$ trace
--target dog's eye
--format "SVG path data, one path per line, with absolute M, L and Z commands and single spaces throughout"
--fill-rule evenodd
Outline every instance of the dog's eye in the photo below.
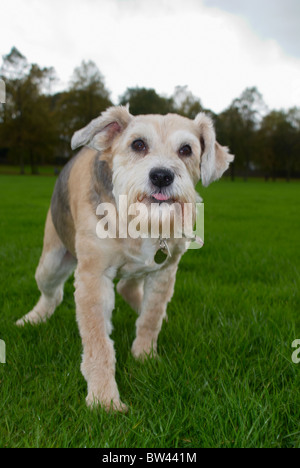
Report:
M 147 150 L 147 146 L 146 144 L 143 140 L 139 139 L 137 140 L 136 140 L 131 144 L 131 148 L 135 151 L 138 152 L 142 152 Z
M 190 156 L 192 154 L 192 150 L 190 146 L 191 145 L 185 145 L 181 147 L 179 151 L 180 156 Z

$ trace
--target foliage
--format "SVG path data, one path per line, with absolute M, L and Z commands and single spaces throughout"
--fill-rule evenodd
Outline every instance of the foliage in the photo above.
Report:
M 44 163 L 52 156 L 55 143 L 56 128 L 53 119 L 53 115 L 50 104 L 50 99 L 43 91 L 53 79 L 53 68 L 47 68 L 41 69 L 37 64 L 29 64 L 26 59 L 17 49 L 13 48 L 10 53 L 3 58 L 3 65 L 1 68 L 1 78 L 5 80 L 7 99 L 6 104 L 2 106 L 0 131 L 0 135 L 2 144 L 9 152 L 9 160 L 19 163 L 23 173 L 25 163 L 29 161 L 32 169 L 32 173 L 37 173 L 37 162 Z
M 83 127 L 108 107 L 112 105 L 109 95 L 109 91 L 105 88 L 104 79 L 94 62 L 91 61 L 87 62 L 83 61 L 79 67 L 75 68 L 73 75 L 71 79 L 69 89 L 66 91 L 54 96 L 54 104 L 55 114 L 58 125 L 59 144 L 56 149 L 56 155 L 67 158 L 70 154 L 70 143 L 73 133 L 77 130 Z
M 299 109 L 294 108 L 287 111 L 273 111 L 266 115 L 262 121 L 258 135 L 260 142 L 259 151 L 260 161 L 267 177 L 271 176 L 274 180 L 277 174 L 284 172 L 288 181 L 291 178 L 292 174 L 300 170 L 300 126 Z
M 204 110 L 201 103 L 200 99 L 194 96 L 191 91 L 188 90 L 187 86 L 177 86 L 172 97 L 173 100 L 174 112 L 192 119 L 196 117 L 197 114 Z
M 138 88 L 128 88 L 125 92 L 120 98 L 120 104 L 123 105 L 129 104 L 130 111 L 133 115 L 144 114 L 166 114 L 172 111 L 172 100 L 158 95 L 154 89 L 150 89 L 142 88 L 136 87 Z
M 32 172 L 36 174 L 38 165 L 49 164 L 63 164 L 71 155 L 70 142 L 73 132 L 84 126 L 112 104 L 103 76 L 93 61 L 84 61 L 75 69 L 67 89 L 58 93 L 51 93 L 51 87 L 56 78 L 54 68 L 41 68 L 36 64 L 30 64 L 27 60 L 14 46 L 10 53 L 4 56 L 0 76 L 6 82 L 7 100 L 0 108 L 0 162 L 18 164 L 22 174 L 26 164 L 30 164 Z M 214 120 L 218 139 L 221 144 L 228 146 L 236 157 L 234 163 L 230 165 L 231 178 L 234 179 L 236 174 L 241 175 L 246 179 L 251 175 L 262 175 L 266 178 L 284 177 L 289 180 L 300 175 L 300 108 L 296 107 L 286 110 L 268 110 L 257 87 L 246 88 L 224 111 L 217 115 L 203 107 L 200 99 L 185 86 L 177 86 L 170 97 L 159 95 L 155 90 L 142 87 L 128 88 L 119 99 L 119 103 L 123 105 L 129 104 L 132 115 L 157 113 L 159 114 L 176 113 L 193 119 L 201 111 L 208 112 Z

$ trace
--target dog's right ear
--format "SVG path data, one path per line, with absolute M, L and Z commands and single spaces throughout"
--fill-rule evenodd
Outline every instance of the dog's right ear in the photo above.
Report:
M 97 118 L 93 120 L 85 127 L 75 132 L 70 143 L 73 150 L 81 146 L 85 145 L 99 151 L 102 151 L 110 147 L 115 137 L 125 129 L 133 117 L 128 111 L 128 107 L 117 106 L 115 107 L 111 107 L 104 112 Z
M 216 140 L 214 127 L 211 118 L 201 112 L 196 117 L 194 120 L 200 132 L 200 141 L 202 150 L 200 167 L 202 184 L 207 187 L 212 182 L 220 178 L 224 172 L 228 169 L 230 163 L 234 161 L 234 156 L 230 154 L 228 148 L 221 146 Z

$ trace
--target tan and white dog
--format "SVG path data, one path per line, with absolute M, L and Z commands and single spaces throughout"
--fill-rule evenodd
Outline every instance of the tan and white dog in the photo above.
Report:
M 75 289 L 76 315 L 83 346 L 81 370 L 88 384 L 87 404 L 99 404 L 107 409 L 126 410 L 126 406 L 121 402 L 115 378 L 115 350 L 110 335 L 112 330 L 111 317 L 114 306 L 114 279 L 119 278 L 117 290 L 139 315 L 136 324 L 136 337 L 132 346 L 132 353 L 137 359 L 155 353 L 159 334 L 167 305 L 173 294 L 176 273 L 179 261 L 186 248 L 186 239 L 173 237 L 167 240 L 168 255 L 165 261 L 158 263 L 153 259 L 161 247 L 160 239 L 150 237 L 135 239 L 123 237 L 100 239 L 96 232 L 99 217 L 95 214 L 100 203 L 112 203 L 118 216 L 125 214 L 119 212 L 119 195 L 127 195 L 129 204 L 142 201 L 147 206 L 153 204 L 196 203 L 195 185 L 201 179 L 204 186 L 221 177 L 233 159 L 226 148 L 217 144 L 211 119 L 202 112 L 193 120 L 174 114 L 132 116 L 127 108 L 119 106 L 110 108 L 72 137 L 72 149 L 86 145 L 63 169 L 56 184 L 46 222 L 43 251 L 36 273 L 36 279 L 41 295 L 34 309 L 18 321 L 18 325 L 43 321 L 50 317 L 62 300 L 64 282 L 75 269 Z

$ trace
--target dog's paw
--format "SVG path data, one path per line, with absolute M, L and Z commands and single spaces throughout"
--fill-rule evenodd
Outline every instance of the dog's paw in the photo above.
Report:
M 158 356 L 155 344 L 154 346 L 152 341 L 150 342 L 142 340 L 140 340 L 136 338 L 132 346 L 131 351 L 133 355 L 136 359 L 142 360 L 142 361 L 149 358 L 157 358 Z
M 25 324 L 26 323 L 23 318 L 20 319 L 15 322 L 15 325 L 19 327 L 23 327 Z
M 97 397 L 93 394 L 88 394 L 86 398 L 86 403 L 89 408 L 94 409 L 100 407 L 104 409 L 108 412 L 118 412 L 125 413 L 128 411 L 128 407 L 118 399 L 105 400 L 105 401 L 98 397 Z
M 35 325 L 41 322 L 42 320 L 42 318 L 34 311 L 32 311 L 25 315 L 20 319 L 15 322 L 16 325 L 20 327 L 22 327 L 27 323 L 31 323 L 29 324 Z

